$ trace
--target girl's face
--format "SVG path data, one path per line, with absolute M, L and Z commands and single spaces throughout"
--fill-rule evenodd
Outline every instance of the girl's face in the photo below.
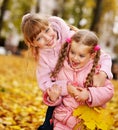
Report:
M 45 29 L 47 30 L 43 30 L 40 34 L 39 32 L 39 36 L 38 34 L 36 38 L 34 41 L 35 46 L 40 48 L 45 49 L 53 48 L 56 44 L 57 38 L 57 33 L 52 29 L 53 28 L 49 26 Z
M 79 45 L 79 44 L 73 41 L 71 44 L 71 47 L 69 53 L 69 58 L 70 66 L 74 69 L 78 69 L 86 65 L 93 57 L 92 53 L 91 55 L 89 51 L 90 49 L 90 47 L 82 44 Z

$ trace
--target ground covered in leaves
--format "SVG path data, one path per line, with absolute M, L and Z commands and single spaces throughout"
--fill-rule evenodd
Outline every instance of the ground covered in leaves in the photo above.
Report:
M 45 116 L 45 112 L 47 107 L 43 104 L 42 99 L 42 94 L 38 87 L 36 80 L 35 73 L 35 64 L 33 60 L 27 57 L 23 56 L 19 57 L 15 56 L 6 56 L 0 55 L 0 130 L 36 130 L 39 125 L 43 122 Z M 109 104 L 108 105 L 109 109 L 110 109 L 114 119 L 114 123 L 111 129 L 112 130 L 118 130 L 118 93 L 118 81 L 113 81 L 113 83 L 115 87 L 115 94 L 113 98 Z

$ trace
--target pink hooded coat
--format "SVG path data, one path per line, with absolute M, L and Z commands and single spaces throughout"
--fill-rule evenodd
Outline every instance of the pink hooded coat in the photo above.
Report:
M 58 36 L 57 42 L 56 46 L 52 49 L 40 49 L 40 53 L 39 66 L 37 68 L 36 72 L 38 84 L 41 90 L 44 91 L 48 88 L 52 86 L 54 84 L 56 84 L 52 82 L 50 78 L 50 73 L 54 68 L 56 64 L 58 57 L 60 49 L 63 43 L 65 43 L 65 42 L 67 38 L 72 36 L 75 32 L 71 30 L 70 29 L 70 28 L 65 21 L 60 18 L 55 16 L 51 16 L 49 19 L 49 22 L 54 30 L 57 32 Z M 59 82 L 56 83 L 58 84 L 63 84 L 63 81 L 59 81 Z
M 44 95 L 44 103 L 50 106 L 56 106 L 53 113 L 54 129 L 55 130 L 72 130 L 77 123 L 79 123 L 80 120 L 79 120 L 75 117 L 72 115 L 73 110 L 81 105 L 81 103 L 76 101 L 75 98 L 72 97 L 68 94 L 64 96 L 60 96 L 58 100 L 56 102 L 52 102 L 50 101 L 48 96 L 46 92 Z M 79 85 L 79 87 L 84 87 L 84 83 L 86 79 L 87 75 L 90 71 L 92 67 L 92 60 L 83 67 L 75 71 L 68 65 L 67 61 L 65 61 L 64 64 L 64 66 L 59 73 L 57 79 L 55 80 L 60 81 L 62 80 L 66 81 L 66 84 L 62 84 L 62 91 L 65 90 L 66 90 L 68 81 L 72 83 L 78 83 Z M 89 107 L 93 107 L 98 106 L 104 107 L 107 102 L 113 97 L 114 92 L 114 88 L 110 80 L 108 79 L 106 79 L 105 85 L 101 87 L 95 87 L 93 86 L 88 88 L 89 92 L 89 99 L 85 102 L 82 103 L 89 106 Z M 96 73 L 98 73 L 100 69 L 101 68 L 96 68 Z M 101 67 L 102 60 L 100 60 L 99 64 Z M 107 54 L 105 54 L 103 52 L 102 56 Z M 108 69 L 106 66 L 106 70 Z M 66 92 L 61 92 L 64 93 Z

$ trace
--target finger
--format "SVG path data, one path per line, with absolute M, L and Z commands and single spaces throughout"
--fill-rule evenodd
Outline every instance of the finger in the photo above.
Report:
M 75 96 L 75 99 L 78 101 L 80 101 L 79 96 Z
M 77 91 L 78 90 L 82 91 L 84 89 L 81 87 L 77 87 Z
M 48 96 L 50 94 L 50 90 L 48 88 L 47 90 Z
M 52 88 L 55 88 L 56 84 L 54 84 L 53 83 Z
M 85 103 L 83 101 L 79 101 L 79 104 L 82 105 Z

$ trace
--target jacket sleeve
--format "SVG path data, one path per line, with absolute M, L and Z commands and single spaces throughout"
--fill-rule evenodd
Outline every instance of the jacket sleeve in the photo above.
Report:
M 100 70 L 105 72 L 107 75 L 108 79 L 112 79 L 113 77 L 111 70 L 112 62 L 110 55 L 107 54 L 103 52 L 101 52 L 100 61 L 99 62 L 101 66 Z
M 56 16 L 52 16 L 49 18 L 49 22 L 51 23 L 53 29 L 55 29 L 57 31 L 61 41 L 59 42 L 63 44 L 67 38 L 72 36 L 75 32 L 76 31 L 71 30 L 67 23 L 61 18 Z
M 49 67 L 49 63 L 46 63 L 45 60 L 44 61 L 42 57 L 40 60 L 40 64 L 38 66 L 36 70 L 36 74 L 38 85 L 43 92 L 48 88 L 52 87 L 53 84 L 57 84 L 58 86 L 62 87 L 62 91 L 61 95 L 63 95 L 63 96 L 68 94 L 67 89 L 67 81 L 63 80 L 60 80 L 53 82 L 50 77 L 50 74 L 52 70 L 50 66 Z
M 43 93 L 43 101 L 46 105 L 51 106 L 56 106 L 60 104 L 61 104 L 62 100 L 62 99 L 61 95 L 55 102 L 53 102 L 50 100 L 48 95 L 46 91 Z
M 99 106 L 103 106 L 104 105 L 109 101 L 110 101 L 114 94 L 114 87 L 112 83 L 110 82 L 112 81 L 106 80 L 105 85 L 106 86 L 100 87 L 90 87 L 88 88 L 90 93 L 91 99 L 91 103 L 87 103 L 90 107 Z

